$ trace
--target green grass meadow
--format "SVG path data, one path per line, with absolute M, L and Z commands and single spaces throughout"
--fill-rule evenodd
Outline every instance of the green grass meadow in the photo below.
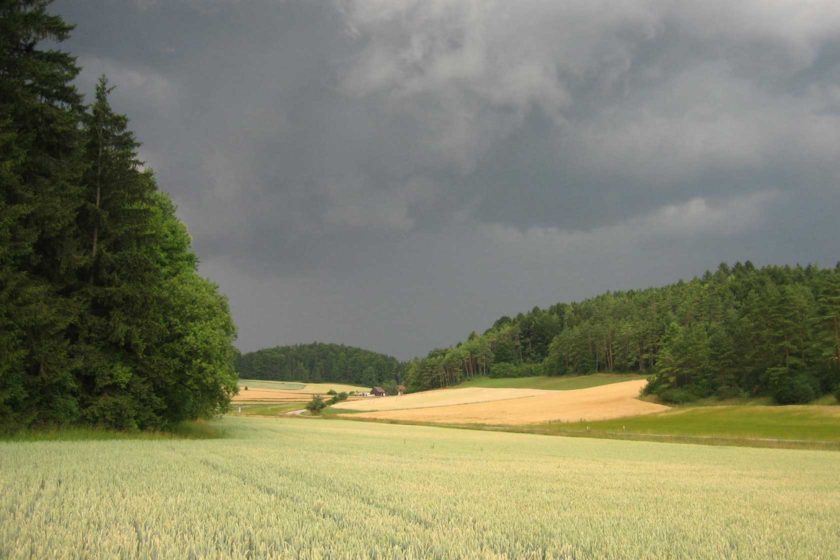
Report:
M 633 380 L 644 379 L 644 376 L 632 374 L 595 373 L 597 374 L 566 376 L 543 376 L 500 378 L 476 377 L 468 380 L 456 386 L 457 388 L 470 387 L 497 388 L 517 388 L 551 390 L 567 390 L 582 389 Z
M 232 404 L 229 415 L 238 416 L 281 416 L 293 411 L 305 408 L 306 401 L 277 404 L 252 404 L 248 403 L 236 404 Z
M 840 545 L 840 479 L 837 475 L 838 454 L 830 451 L 739 448 L 575 438 L 340 421 L 227 417 L 219 423 L 228 437 L 220 439 L 5 442 L 0 444 L 0 558 L 308 558 L 611 559 L 836 558 Z
M 617 436 L 630 435 L 693 438 L 701 442 L 704 437 L 712 442 L 754 445 L 784 443 L 808 445 L 818 443 L 840 449 L 840 406 L 804 405 L 798 406 L 724 405 L 719 406 L 681 407 L 667 412 L 651 415 L 590 422 L 546 424 L 532 427 L 534 432 L 564 435 Z

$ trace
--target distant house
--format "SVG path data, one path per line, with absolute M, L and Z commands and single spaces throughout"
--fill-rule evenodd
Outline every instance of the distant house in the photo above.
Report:
M 381 387 L 373 387 L 371 390 L 371 394 L 374 396 L 378 397 L 385 396 L 385 390 Z
M 397 388 L 397 394 L 398 396 L 404 394 L 406 391 L 406 387 L 403 385 L 398 385 Z

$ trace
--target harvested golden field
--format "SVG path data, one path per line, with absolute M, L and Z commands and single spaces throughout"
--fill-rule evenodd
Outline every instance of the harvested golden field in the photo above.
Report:
M 337 383 L 303 383 L 254 380 L 239 380 L 240 393 L 233 398 L 233 403 L 247 403 L 252 402 L 265 403 L 301 402 L 310 400 L 314 394 L 326 395 L 331 390 L 338 392 L 368 391 L 368 388 Z
M 342 403 L 332 407 L 336 409 L 348 409 L 364 411 L 388 411 L 437 407 L 532 397 L 548 393 L 548 391 L 533 389 L 492 389 L 476 387 L 470 388 L 442 389 L 389 397 L 374 397 L 350 403 Z
M 385 409 L 352 415 L 356 418 L 365 418 L 387 420 L 457 424 L 479 424 L 514 425 L 553 422 L 571 422 L 583 420 L 599 420 L 656 413 L 668 410 L 666 406 L 642 401 L 637 398 L 641 389 L 645 386 L 647 380 L 637 380 L 577 390 L 561 391 L 549 391 L 514 389 L 478 389 L 490 393 L 483 401 L 468 401 L 461 404 L 456 403 Z M 344 409 L 362 410 L 359 405 L 366 403 L 354 402 L 345 404 Z M 511 396 L 521 391 L 526 391 L 533 394 L 523 394 L 519 397 Z M 444 403 L 446 399 L 436 397 L 437 402 Z M 500 395 L 495 399 L 488 398 L 494 394 Z M 445 393 L 448 391 L 436 391 L 431 393 Z M 450 392 L 469 390 L 461 389 Z
M 282 391 L 267 389 L 250 389 L 246 391 L 240 389 L 240 393 L 231 400 L 235 403 L 262 402 L 282 402 L 307 401 L 311 398 L 311 394 L 298 391 Z

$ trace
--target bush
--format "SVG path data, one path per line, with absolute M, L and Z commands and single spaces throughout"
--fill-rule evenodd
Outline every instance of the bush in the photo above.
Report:
M 833 393 L 834 395 L 836 400 L 840 403 L 840 384 L 838 384 L 835 389 Z
M 806 403 L 812 401 L 817 397 L 818 391 L 818 381 L 808 374 L 803 372 L 795 373 L 791 372 L 786 368 L 769 368 L 767 372 L 770 382 L 770 393 L 775 402 L 779 404 L 795 404 Z
M 653 395 L 659 393 L 662 388 L 665 384 L 665 379 L 661 376 L 657 375 L 649 378 L 648 383 L 642 388 L 641 395 Z
M 502 362 L 492 364 L 490 371 L 490 377 L 499 378 L 510 377 L 514 376 L 515 367 L 513 364 Z
M 328 395 L 335 396 L 337 393 L 335 389 L 330 389 L 327 393 Z
M 836 364 L 832 364 L 815 369 L 812 373 L 814 377 L 818 380 L 820 385 L 819 390 L 819 394 L 829 393 L 837 390 L 840 385 L 840 365 Z
M 488 377 L 496 378 L 519 377 L 526 377 L 543 375 L 543 368 L 541 364 L 537 363 L 530 363 L 514 364 L 502 362 L 492 364 Z
M 675 404 L 683 404 L 695 401 L 700 398 L 698 394 L 687 388 L 668 388 L 658 393 L 659 398 L 666 403 Z
M 724 399 L 729 399 L 744 398 L 748 396 L 747 393 L 740 388 L 735 386 L 725 385 L 720 387 L 715 391 L 715 395 L 719 398 Z
M 348 397 L 348 393 L 344 392 L 342 392 L 337 394 L 326 404 L 330 405 L 338 403 L 343 401 L 347 399 Z
M 324 401 L 320 395 L 314 395 L 311 401 L 306 405 L 306 409 L 313 414 L 318 414 L 328 405 Z

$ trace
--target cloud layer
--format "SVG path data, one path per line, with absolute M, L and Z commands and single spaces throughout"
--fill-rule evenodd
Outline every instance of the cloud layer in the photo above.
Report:
M 85 69 L 78 82 L 86 92 L 104 71 L 118 87 L 113 102 L 130 116 L 143 144 L 142 155 L 177 201 L 208 274 L 230 295 L 243 349 L 313 340 L 344 341 L 409 358 L 487 326 L 499 315 L 615 289 L 642 287 L 696 274 L 723 261 L 834 263 L 838 258 L 836 209 L 840 205 L 840 5 L 832 0 L 739 2 L 486 0 L 183 1 L 60 1 L 54 7 L 78 26 L 68 46 Z

